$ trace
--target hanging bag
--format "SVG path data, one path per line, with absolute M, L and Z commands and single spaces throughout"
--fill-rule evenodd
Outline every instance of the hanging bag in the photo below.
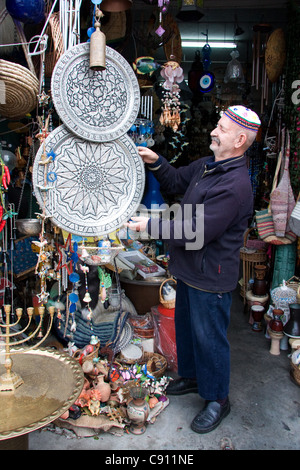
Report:
M 271 239 L 275 239 L 276 237 L 273 218 L 271 210 L 270 203 L 267 208 L 260 211 L 256 211 L 256 222 L 259 235 L 261 239 L 267 242 Z M 278 175 L 281 166 L 282 158 L 282 149 L 279 154 L 276 168 L 273 183 L 272 189 L 271 194 L 275 188 L 277 183 Z
M 280 181 L 277 186 L 278 175 L 283 155 L 283 149 L 281 152 L 281 159 L 278 160 L 276 171 L 274 178 L 273 187 L 270 197 L 270 204 L 274 225 L 275 235 L 279 237 L 284 237 L 289 230 L 288 222 L 295 205 L 295 201 L 290 181 L 289 168 L 290 144 L 290 137 L 288 132 L 287 137 L 287 146 L 285 154 L 285 159 L 283 173 Z
M 282 148 L 279 155 L 275 172 L 272 189 L 270 197 L 270 203 L 267 209 L 256 211 L 256 215 L 255 215 L 258 233 L 261 239 L 268 243 L 278 245 L 284 245 L 292 243 L 296 240 L 297 236 L 291 230 L 288 221 L 290 219 L 290 215 L 295 205 L 295 201 L 290 183 L 288 169 L 286 172 L 288 181 L 285 181 L 287 177 L 283 175 L 278 186 L 277 185 L 278 177 L 282 162 L 283 148 Z M 282 233 L 279 229 L 279 221 L 286 226 L 282 237 L 277 233 Z M 280 198 L 278 187 L 280 191 L 282 186 L 288 186 L 284 192 L 283 190 L 284 197 Z M 279 209 L 280 209 L 286 211 L 286 216 L 279 217 Z M 288 161 L 289 159 L 289 138 L 288 136 Z M 288 167 L 289 162 L 285 161 L 285 168 Z M 273 214 L 277 209 L 277 215 Z M 274 219 L 274 218 L 276 218 L 276 224 Z M 282 180 L 283 180 L 283 184 L 281 185 Z

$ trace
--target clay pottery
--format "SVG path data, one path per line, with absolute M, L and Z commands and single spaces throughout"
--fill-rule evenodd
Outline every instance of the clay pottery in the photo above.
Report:
M 274 332 L 282 332 L 283 330 L 283 324 L 281 318 L 281 317 L 284 313 L 283 310 L 279 309 L 273 309 L 273 318 L 270 320 L 269 325 L 269 329 L 273 331 Z
M 262 331 L 262 319 L 265 312 L 265 310 L 263 306 L 261 305 L 253 305 L 251 308 L 251 312 L 253 320 L 252 329 L 253 331 L 260 332 Z
M 267 266 L 265 265 L 259 265 L 259 264 L 254 266 L 255 278 L 259 280 L 261 280 L 265 279 L 266 272 L 267 270 Z
M 150 408 L 148 402 L 144 399 L 146 398 L 148 391 L 140 387 L 132 387 L 130 390 L 130 394 L 131 398 L 127 405 L 127 415 L 131 422 L 129 429 L 131 433 L 136 434 L 142 434 L 146 431 L 146 426 L 145 424 L 150 412 Z
M 269 328 L 269 333 L 271 340 L 271 346 L 269 352 L 273 355 L 280 355 L 280 342 L 283 337 L 284 336 L 283 331 L 274 331 L 270 329 Z
M 100 392 L 101 396 L 100 402 L 105 402 L 109 400 L 111 393 L 111 388 L 109 384 L 110 383 L 105 382 L 104 379 L 104 375 L 99 374 L 93 383 L 93 387 Z
M 285 324 L 284 329 L 284 333 L 288 336 L 292 338 L 296 338 L 300 337 L 300 304 L 296 303 L 289 305 L 290 313 L 290 317 L 287 323 Z
M 263 279 L 254 278 L 253 289 L 253 294 L 257 296 L 263 296 L 266 294 L 267 290 L 267 281 Z

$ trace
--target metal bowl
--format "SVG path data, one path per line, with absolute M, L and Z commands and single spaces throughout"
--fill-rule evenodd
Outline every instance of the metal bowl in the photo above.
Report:
M 29 219 L 17 219 L 16 222 L 16 226 L 19 232 L 25 235 L 30 236 L 34 236 L 39 235 L 39 234 L 41 230 L 41 220 L 39 219 L 31 219 L 27 218 Z

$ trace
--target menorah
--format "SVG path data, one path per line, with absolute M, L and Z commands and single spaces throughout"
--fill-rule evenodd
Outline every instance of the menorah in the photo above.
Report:
M 4 310 L 6 317 L 5 324 L 0 322 L 0 338 L 5 339 L 5 362 L 4 362 L 6 373 L 0 376 L 0 391 L 13 391 L 24 383 L 23 378 L 12 370 L 13 364 L 12 356 L 16 354 L 23 353 L 29 350 L 37 348 L 46 340 L 51 330 L 55 311 L 55 307 L 51 306 L 48 310 L 50 319 L 47 326 L 45 335 L 42 334 L 42 327 L 45 316 L 45 306 L 38 306 L 39 321 L 35 329 L 25 338 L 14 341 L 15 337 L 28 333 L 34 316 L 34 307 L 27 307 L 27 312 L 28 318 L 26 326 L 22 329 L 12 333 L 12 328 L 17 327 L 20 323 L 23 316 L 23 308 L 16 308 L 16 314 L 17 320 L 11 323 L 12 318 L 11 305 L 4 305 Z M 24 344 L 37 338 L 40 339 L 36 343 L 25 348 L 21 348 Z M 5 334 L 1 333 L 3 327 L 5 330 Z M 0 349 L 0 358 L 2 353 L 1 348 Z

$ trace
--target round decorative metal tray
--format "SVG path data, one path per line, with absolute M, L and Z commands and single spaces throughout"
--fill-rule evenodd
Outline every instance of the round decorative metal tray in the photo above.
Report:
M 0 413 L 0 441 L 32 432 L 50 423 L 62 415 L 77 399 L 82 389 L 84 381 L 84 375 L 78 362 L 66 354 L 50 349 L 43 348 L 34 350 L 30 350 L 14 355 L 12 370 L 23 378 L 24 383 L 13 392 L 1 392 L 0 398 L 1 402 Z M 5 372 L 4 365 L 0 363 L 0 375 Z
M 51 89 L 54 106 L 61 119 L 70 131 L 83 138 L 96 142 L 101 142 L 114 140 L 125 134 L 136 120 L 139 111 L 140 101 L 140 92 L 138 82 L 133 70 L 124 57 L 112 48 L 106 46 L 106 69 L 102 71 L 94 71 L 89 68 L 89 43 L 82 43 L 70 49 L 60 57 L 53 71 L 51 83 Z
M 73 234 L 83 236 L 101 236 L 110 233 L 118 228 L 135 213 L 143 196 L 145 181 L 144 163 L 138 154 L 136 147 L 131 138 L 126 134 L 114 141 L 99 143 L 84 140 L 70 132 L 63 124 L 54 130 L 46 139 L 45 146 L 41 146 L 35 158 L 33 169 L 33 185 L 36 198 L 42 210 L 45 206 L 45 215 L 50 218 L 55 225 Z

